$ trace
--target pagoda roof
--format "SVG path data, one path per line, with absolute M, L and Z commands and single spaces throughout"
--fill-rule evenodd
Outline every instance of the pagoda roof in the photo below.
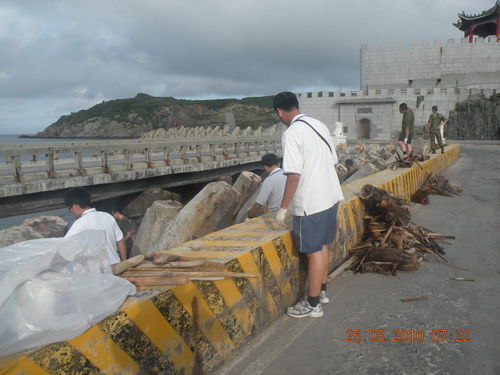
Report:
M 474 34 L 484 38 L 490 35 L 495 35 L 497 18 L 500 14 L 500 0 L 495 0 L 495 3 L 493 7 L 487 10 L 484 10 L 481 14 L 468 15 L 463 12 L 460 14 L 458 14 L 459 19 L 458 22 L 453 24 L 456 27 L 460 30 L 465 32 L 468 36 L 469 30 L 471 24 L 474 25 Z

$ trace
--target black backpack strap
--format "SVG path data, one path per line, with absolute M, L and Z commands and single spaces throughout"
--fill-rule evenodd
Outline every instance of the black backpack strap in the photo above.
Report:
M 298 121 L 305 123 L 321 138 L 325 143 L 328 147 L 331 153 L 333 154 L 332 148 L 331 147 L 325 138 L 311 125 L 306 121 L 301 118 L 298 119 L 293 122 L 300 122 Z

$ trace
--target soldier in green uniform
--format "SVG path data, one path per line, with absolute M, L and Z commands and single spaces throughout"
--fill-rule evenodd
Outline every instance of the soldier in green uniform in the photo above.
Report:
M 433 155 L 436 151 L 436 138 L 442 153 L 444 153 L 444 144 L 443 144 L 439 126 L 443 122 L 447 122 L 444 116 L 437 112 L 438 108 L 437 106 L 432 106 L 432 112 L 430 116 L 427 124 L 429 133 L 430 141 L 430 148 Z
M 411 143 L 414 132 L 414 114 L 412 110 L 408 107 L 406 103 L 401 103 L 399 107 L 399 111 L 403 114 L 402 121 L 402 129 L 398 139 L 402 152 L 403 150 L 403 155 L 411 154 L 412 148 Z

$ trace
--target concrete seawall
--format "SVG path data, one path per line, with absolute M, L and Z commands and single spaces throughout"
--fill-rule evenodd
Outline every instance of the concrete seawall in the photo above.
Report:
M 268 326 L 284 312 L 285 308 L 301 296 L 304 288 L 304 272 L 292 243 L 289 231 L 277 227 L 272 217 L 263 216 L 183 244 L 167 252 L 191 256 L 214 258 L 223 263 L 228 271 L 256 273 L 259 278 L 231 279 L 216 281 L 192 281 L 155 295 L 151 294 L 128 299 L 120 310 L 74 339 L 44 346 L 17 356 L 0 359 L 1 374 L 132 374 L 144 373 L 161 374 L 199 374 L 208 373 L 232 356 L 235 351 Z M 448 146 L 445 154 L 433 156 L 430 160 L 410 169 L 386 170 L 344 186 L 345 201 L 339 210 L 338 225 L 338 238 L 332 251 L 330 268 L 334 268 L 346 258 L 348 249 L 359 243 L 363 233 L 363 207 L 357 195 L 362 185 L 369 183 L 408 199 L 422 184 L 426 174 L 441 172 L 456 160 L 460 153 L 460 145 Z

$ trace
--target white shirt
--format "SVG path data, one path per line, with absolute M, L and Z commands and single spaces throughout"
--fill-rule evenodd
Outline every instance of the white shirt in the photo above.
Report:
M 274 211 L 278 209 L 280 205 L 282 200 L 286 182 L 286 177 L 283 173 L 283 170 L 280 168 L 275 168 L 263 182 L 260 192 L 256 199 L 256 203 L 262 206 L 267 206 L 268 210 Z
M 64 238 L 68 238 L 85 230 L 93 229 L 94 230 L 103 230 L 106 235 L 106 250 L 110 264 L 120 263 L 120 258 L 117 252 L 117 247 L 116 243 L 123 239 L 123 235 L 114 218 L 108 213 L 97 211 L 94 207 L 83 212 L 82 216 L 76 220 L 66 234 Z
M 322 122 L 303 114 L 294 117 L 289 127 L 283 134 L 282 138 L 283 154 L 283 170 L 285 174 L 300 174 L 300 180 L 292 202 L 294 207 L 292 211 L 295 216 L 311 215 L 328 209 L 344 198 L 336 171 L 335 166 L 338 162 L 336 151 L 327 127 Z M 305 123 L 297 120 L 299 119 L 307 121 L 330 145 L 331 151 L 326 144 L 315 131 Z

